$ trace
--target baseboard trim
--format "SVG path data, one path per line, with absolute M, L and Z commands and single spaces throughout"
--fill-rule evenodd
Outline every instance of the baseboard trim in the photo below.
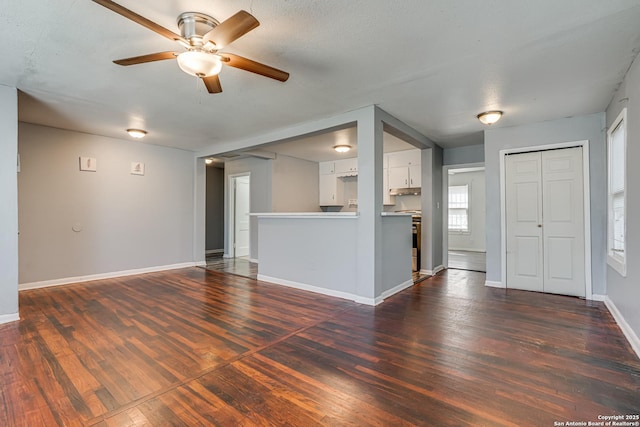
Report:
M 451 247 L 447 249 L 450 251 L 458 251 L 469 252 L 482 253 L 486 253 L 486 250 L 475 249 L 463 248 L 451 248 Z
M 14 313 L 10 314 L 0 315 L 0 324 L 10 323 L 11 322 L 18 321 L 20 320 L 19 313 Z
M 432 270 L 425 269 L 421 269 L 419 272 L 420 274 L 425 275 L 433 276 L 437 274 L 441 271 L 445 269 L 446 268 L 442 265 L 438 265 Z
M 350 293 L 323 288 L 316 286 L 279 278 L 258 274 L 257 276 L 257 280 L 298 289 L 317 293 L 338 298 L 349 300 L 359 303 L 374 306 L 379 304 L 383 301 L 381 297 L 375 298 L 366 298 Z
M 387 298 L 412 286 L 413 286 L 414 283 L 412 279 L 410 279 L 382 293 L 379 298 L 383 301 Z
M 177 269 L 197 266 L 199 264 L 195 262 L 187 262 L 185 263 L 174 264 L 168 265 L 151 267 L 136 269 L 113 272 L 98 274 L 72 277 L 43 281 L 19 284 L 19 291 L 23 290 L 36 289 L 54 286 L 58 286 L 77 283 L 128 276 Z
M 614 302 L 606 295 L 604 302 L 609 311 L 616 322 L 619 326 L 635 353 L 640 359 L 640 339 L 627 322 L 622 314 L 618 309 Z
M 259 260 L 257 259 L 249 258 L 249 262 L 258 264 L 259 262 Z
M 506 285 L 503 283 L 502 282 L 490 281 L 486 280 L 488 281 L 485 281 L 485 286 L 497 288 L 501 288 L 506 289 Z
M 223 254 L 224 253 L 224 249 L 214 249 L 210 250 L 206 250 L 205 253 L 207 255 L 219 254 Z
M 606 295 L 592 294 L 590 300 L 594 301 L 605 302 L 605 301 L 607 297 Z

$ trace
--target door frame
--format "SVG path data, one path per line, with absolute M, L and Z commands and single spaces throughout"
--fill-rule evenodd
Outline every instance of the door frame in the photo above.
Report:
M 229 198 L 228 199 L 228 211 L 227 232 L 229 249 L 228 247 L 228 258 L 236 258 L 235 237 L 235 199 L 236 195 L 234 186 L 236 178 L 249 177 L 249 197 L 251 194 L 251 172 L 242 172 L 244 173 L 233 174 L 229 175 L 227 186 Z M 251 255 L 251 225 L 249 225 L 249 256 Z
M 507 288 L 507 269 L 506 260 L 507 256 L 506 241 L 506 156 L 510 154 L 541 151 L 566 148 L 581 147 L 582 151 L 583 173 L 583 196 L 584 228 L 584 257 L 585 279 L 585 298 L 591 300 L 593 296 L 592 291 L 591 253 L 590 182 L 589 149 L 589 140 L 580 140 L 560 143 L 505 149 L 499 151 L 500 181 L 501 243 L 501 283 L 502 287 Z
M 471 163 L 448 165 L 443 166 L 443 176 L 442 183 L 443 181 L 442 212 L 442 234 L 443 244 L 442 265 L 446 268 L 448 268 L 448 250 L 449 246 L 448 229 L 448 198 L 449 176 L 448 174 L 449 170 L 472 168 L 484 168 L 486 178 L 486 173 L 485 162 L 474 162 L 476 163 Z M 486 239 L 486 227 L 485 229 L 485 241 Z M 486 252 L 486 242 L 485 244 L 485 254 Z M 485 195 L 485 202 L 486 200 L 486 193 Z

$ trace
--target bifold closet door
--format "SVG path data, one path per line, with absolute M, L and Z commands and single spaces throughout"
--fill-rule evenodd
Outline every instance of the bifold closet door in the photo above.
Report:
M 508 155 L 506 159 L 506 166 L 507 287 L 519 289 L 585 297 L 584 224 L 582 147 Z

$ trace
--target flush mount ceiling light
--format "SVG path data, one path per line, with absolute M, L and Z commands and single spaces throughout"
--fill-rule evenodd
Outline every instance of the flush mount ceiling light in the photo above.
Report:
M 502 117 L 503 113 L 504 112 L 497 110 L 493 110 L 495 111 L 489 111 L 478 114 L 477 117 L 480 122 L 487 125 L 491 125 L 495 123 Z
M 127 133 L 132 137 L 138 139 L 140 139 L 144 137 L 147 133 L 145 130 L 137 129 L 127 129 Z
M 211 158 L 206 158 L 205 161 L 206 164 L 208 165 L 213 163 L 215 161 Z
M 351 147 L 350 145 L 342 144 L 338 145 L 333 146 L 333 148 L 336 152 L 341 153 L 345 153 L 349 151 L 350 151 Z
M 210 77 L 220 73 L 222 66 L 222 62 L 219 56 L 210 52 L 208 52 L 199 48 L 195 48 L 182 53 L 177 56 L 177 62 L 181 70 L 191 75 L 202 78 Z

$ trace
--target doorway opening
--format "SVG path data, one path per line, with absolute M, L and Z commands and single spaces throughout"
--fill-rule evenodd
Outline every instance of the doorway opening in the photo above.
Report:
M 482 163 L 468 164 L 445 167 L 444 176 L 444 191 L 443 198 L 445 206 L 444 212 L 444 247 L 443 260 L 447 268 L 473 271 L 486 272 L 486 220 L 485 169 Z
M 229 235 L 229 252 L 232 258 L 249 258 L 250 254 L 250 175 L 236 175 L 230 177 L 229 202 L 230 200 Z

